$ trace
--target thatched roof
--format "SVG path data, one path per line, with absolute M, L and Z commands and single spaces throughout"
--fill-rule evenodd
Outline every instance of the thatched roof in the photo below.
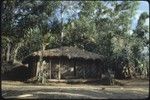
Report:
M 2 74 L 6 72 L 10 71 L 15 68 L 22 66 L 24 66 L 22 64 L 18 62 L 14 63 L 8 62 L 4 62 L 2 63 L 1 72 Z
M 65 46 L 67 47 L 56 48 L 47 50 L 44 50 L 43 55 L 43 57 L 60 57 L 62 56 L 70 58 L 68 59 L 77 58 L 90 59 L 97 60 L 95 59 L 100 59 L 100 60 L 104 58 L 102 55 L 97 55 L 99 54 L 94 53 L 79 49 L 80 48 L 74 47 L 69 47 Z M 35 52 L 31 54 L 24 58 L 23 62 L 30 58 L 30 59 L 34 57 L 40 56 L 42 55 L 42 51 L 38 51 L 36 52 Z

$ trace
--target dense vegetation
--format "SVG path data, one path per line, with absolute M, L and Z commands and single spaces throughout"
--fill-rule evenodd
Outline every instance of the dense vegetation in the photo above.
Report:
M 143 52 L 144 48 L 149 48 L 149 36 L 148 38 L 149 31 L 149 27 L 144 24 L 149 15 L 145 12 L 140 15 L 136 28 L 133 30 L 131 28 L 131 23 L 136 12 L 138 6 L 138 2 L 128 1 L 68 1 L 30 0 L 4 0 L 2 4 L 2 17 L 1 15 L 2 23 L 2 61 L 5 62 L 11 61 L 15 62 L 20 61 L 26 56 L 31 53 L 35 51 L 49 49 L 62 46 L 75 46 L 88 51 L 102 55 L 106 56 L 105 67 L 108 72 L 108 69 L 115 73 L 115 78 L 129 78 L 138 73 L 145 76 L 149 76 L 149 64 L 148 53 Z M 130 34 L 131 29 L 134 33 Z

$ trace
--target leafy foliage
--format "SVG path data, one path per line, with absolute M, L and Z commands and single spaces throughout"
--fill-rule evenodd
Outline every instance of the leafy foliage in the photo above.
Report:
M 145 21 L 149 16 L 146 12 L 142 13 L 139 18 L 137 26 L 135 30 L 133 30 L 133 34 L 129 34 L 131 27 L 131 22 L 134 15 L 138 6 L 138 2 L 124 1 L 63 1 L 59 1 L 27 0 L 4 0 L 2 7 L 2 43 L 3 61 L 12 60 L 21 60 L 27 55 L 35 51 L 48 49 L 57 47 L 62 46 L 75 46 L 98 54 L 103 55 L 107 58 L 105 63 L 106 69 L 111 69 L 117 72 L 114 73 L 122 73 L 123 67 L 132 64 L 136 67 L 140 68 L 141 64 L 143 64 L 147 61 L 146 57 L 147 55 L 142 53 L 145 47 L 149 47 L 149 39 L 146 35 L 150 33 L 147 25 L 145 25 Z M 123 61 L 124 65 L 121 65 Z M 146 64 L 143 66 L 147 66 Z

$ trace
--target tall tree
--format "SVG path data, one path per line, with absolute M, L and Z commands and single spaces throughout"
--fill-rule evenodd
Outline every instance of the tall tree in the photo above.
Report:
M 133 44 L 131 49 L 132 51 L 134 62 L 135 68 L 136 68 L 138 72 L 142 73 L 142 70 L 140 70 L 140 62 L 142 62 L 142 52 L 144 49 L 144 47 L 148 47 L 148 42 L 149 40 L 146 34 L 150 33 L 149 32 L 149 29 L 147 25 L 145 25 L 146 19 L 150 17 L 149 16 L 146 12 L 144 12 L 140 15 L 135 31 L 134 29 L 133 37 L 134 39 Z
M 2 43 L 4 44 L 6 43 L 7 47 L 6 45 L 7 55 L 6 53 L 7 57 L 6 55 L 6 61 L 9 61 L 10 59 L 11 49 L 10 51 L 11 47 L 11 42 L 12 44 L 14 37 L 13 39 L 13 35 L 12 37 L 14 26 L 13 28 L 14 18 L 14 13 L 15 1 L 11 0 L 13 1 L 3 1 L 2 8 L 1 6 L 2 10 L 1 9 L 2 13 L 2 18 L 1 16 L 2 20 Z M 7 42 L 4 43 L 3 41 L 7 41 Z

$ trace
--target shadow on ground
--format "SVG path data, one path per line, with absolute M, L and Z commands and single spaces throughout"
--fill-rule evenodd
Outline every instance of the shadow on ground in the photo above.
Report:
M 138 99 L 147 98 L 148 96 L 147 94 L 143 94 L 139 92 L 127 91 L 123 91 L 119 89 L 115 91 L 113 89 L 112 91 L 110 90 L 105 89 L 107 90 L 90 89 L 79 89 L 73 88 L 75 89 L 71 88 L 72 89 L 67 88 L 65 89 L 57 88 L 51 89 L 53 88 L 43 89 L 38 89 L 36 88 L 35 90 L 28 88 L 29 89 L 25 88 L 28 90 L 17 90 L 19 89 L 11 90 L 2 90 L 2 96 L 5 98 L 33 98 L 48 99 L 46 98 L 51 99 L 111 99 L 109 98 L 114 99 Z

